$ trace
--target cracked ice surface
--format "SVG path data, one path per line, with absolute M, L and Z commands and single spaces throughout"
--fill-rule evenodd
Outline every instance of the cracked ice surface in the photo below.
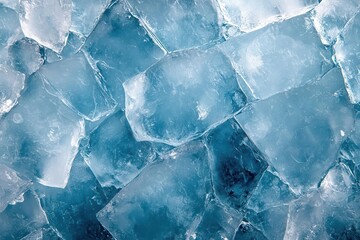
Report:
M 360 239 L 360 114 L 359 55 L 360 0 L 116 0 L 0 0 L 0 240 L 110 240 L 133 239 L 156 240 L 175 239 L 198 240 L 311 240 Z

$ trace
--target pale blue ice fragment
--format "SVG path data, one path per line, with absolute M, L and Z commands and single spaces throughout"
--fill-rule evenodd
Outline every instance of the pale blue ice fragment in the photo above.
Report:
M 90 139 L 87 147 L 83 154 L 86 161 L 102 186 L 114 186 L 117 188 L 122 188 L 140 173 L 141 170 L 149 163 L 154 160 L 156 155 L 154 150 L 149 142 L 136 142 L 126 118 L 124 112 L 120 110 L 108 118 L 97 128 L 89 136 Z
M 27 76 L 31 75 L 33 73 L 39 69 L 44 62 L 44 57 L 43 50 L 34 40 L 26 38 L 22 38 L 11 45 L 8 50 L 9 56 L 9 61 L 11 66 L 16 70 L 23 73 Z
M 17 103 L 18 99 L 20 96 L 21 92 L 24 88 L 25 80 L 25 75 L 12 69 L 9 66 L 0 64 L 0 118 L 6 113 L 10 111 Z
M 228 59 L 216 48 L 206 50 L 196 49 L 176 52 L 168 55 L 145 72 L 125 82 L 124 87 L 126 95 L 126 116 L 137 140 L 144 140 L 153 141 L 175 146 L 182 144 L 201 135 L 212 126 L 225 120 L 245 105 L 246 99 L 237 82 L 239 78 Z
M 72 0 L 72 5 L 71 24 L 70 29 L 71 31 L 87 37 L 91 32 L 94 28 L 101 16 L 101 15 L 105 10 L 109 4 L 110 4 L 111 0 L 94 0 L 90 1 L 86 0 Z
M 17 172 L 3 164 L 0 164 L 0 213 L 6 208 L 9 203 L 13 201 L 17 198 L 22 194 L 30 187 L 31 183 L 29 180 L 25 179 L 22 178 Z
M 79 53 L 71 57 L 49 64 L 44 65 L 37 73 L 47 84 L 48 89 L 62 100 L 65 104 L 78 112 L 83 117 L 91 121 L 95 121 L 106 115 L 110 114 L 113 110 L 115 106 L 115 102 L 107 93 L 101 85 L 102 84 L 101 79 L 91 67 L 83 53 L 79 51 Z
M 0 122 L 0 162 L 10 164 L 12 168 L 32 179 L 35 179 L 46 186 L 65 188 L 73 160 L 78 150 L 80 140 L 84 134 L 84 121 L 74 112 L 67 107 L 58 99 L 47 92 L 41 80 L 36 75 L 32 75 L 28 82 L 26 91 L 23 92 L 18 104 L 11 112 L 7 114 L 4 120 Z
M 348 101 L 340 70 L 334 68 L 318 81 L 313 82 L 302 87 L 278 94 L 268 99 L 254 103 L 245 110 L 237 115 L 236 118 L 248 136 L 267 157 L 268 161 L 282 177 L 296 193 L 309 190 L 309 188 L 315 187 L 335 159 L 337 151 L 341 143 L 350 132 L 354 121 L 354 112 L 352 106 Z
M 322 42 L 327 45 L 331 45 L 335 42 L 337 37 L 342 31 L 347 22 L 358 12 L 360 11 L 360 2 L 357 0 L 349 0 L 345 1 L 339 0 L 322 0 L 319 5 L 315 7 L 312 13 L 312 19 L 315 27 L 318 32 Z
M 246 207 L 255 211 L 256 212 L 260 212 L 273 207 L 286 204 L 295 199 L 296 199 L 296 195 L 292 191 L 287 184 L 283 182 L 280 178 L 271 172 L 272 171 L 266 170 L 263 174 L 247 203 Z
M 19 10 L 19 17 L 22 30 L 26 37 L 33 39 L 42 45 L 53 50 L 58 53 L 60 53 L 66 43 L 71 23 L 71 14 L 72 4 L 71 0 L 64 0 L 60 1 L 56 0 L 48 0 L 44 1 L 40 0 L 19 0 L 20 5 Z
M 344 141 L 343 142 L 339 151 L 339 155 L 338 157 L 340 161 L 347 162 L 351 162 L 356 166 L 360 167 L 360 115 L 357 115 L 356 118 L 353 130 L 346 140 Z
M 200 46 L 215 40 L 219 40 L 222 36 L 219 16 L 217 10 L 215 1 L 207 0 L 176 1 L 170 0 L 147 1 L 139 0 L 129 0 L 130 5 L 134 8 L 135 14 L 139 16 L 146 26 L 159 40 L 163 44 L 167 50 L 171 51 Z
M 238 209 L 243 207 L 249 198 L 252 192 L 255 188 L 263 172 L 267 166 L 266 162 L 252 142 L 249 139 L 239 125 L 234 119 L 230 119 L 210 132 L 206 137 L 210 160 L 209 162 L 212 173 L 214 192 L 225 205 Z
M 64 240 L 59 234 L 57 230 L 50 226 L 46 225 L 46 226 L 40 229 L 34 231 L 22 238 L 20 239 L 23 240 Z
M 46 225 L 48 222 L 46 215 L 41 207 L 39 199 L 37 195 L 29 189 L 17 202 L 14 201 L 13 205 L 9 205 L 0 215 L 0 239 L 13 240 L 17 240 L 22 238 L 26 236 L 32 232 Z
M 288 205 L 279 205 L 279 206 L 267 209 L 267 210 L 258 213 L 251 211 L 246 214 L 246 219 L 251 222 L 252 225 L 263 233 L 266 238 L 270 240 L 273 239 L 283 239 L 286 230 L 286 226 L 288 221 L 288 217 L 289 207 Z
M 251 223 L 246 220 L 245 220 L 241 222 L 237 230 L 234 240 L 268 240 L 261 231 L 254 227 Z
M 221 44 L 220 49 L 229 57 L 238 73 L 241 75 L 256 99 L 264 99 L 276 94 L 304 84 L 311 81 L 316 80 L 332 68 L 333 64 L 331 60 L 332 53 L 322 45 L 317 33 L 312 25 L 308 13 L 279 23 L 273 24 L 260 30 L 233 38 Z
M 319 187 L 319 191 L 304 197 L 290 205 L 289 218 L 292 221 L 288 221 L 286 233 L 284 239 L 359 239 L 360 235 L 360 194 L 358 184 L 349 169 L 344 163 L 339 163 L 329 170 Z
M 9 0 L 0 0 L 0 4 L 3 4 L 5 7 L 10 8 L 14 10 L 18 11 L 19 7 L 19 1 Z
M 42 186 L 38 186 L 36 191 L 40 197 L 41 203 L 46 214 L 50 225 L 57 229 L 57 230 L 64 239 L 81 239 L 85 236 L 89 239 L 111 239 L 111 235 L 109 233 L 99 222 L 96 217 L 96 213 L 103 208 L 110 199 L 106 196 L 104 191 L 97 181 L 95 177 L 82 158 L 79 155 L 74 161 L 70 174 L 69 182 L 64 189 L 54 188 Z
M 5 47 L 10 46 L 13 42 L 22 37 L 22 32 L 19 20 L 18 14 L 12 9 L 6 7 L 0 4 L 0 17 L 1 15 L 0 24 L 0 59 L 2 58 L 1 54 L 2 55 L 6 54 L 3 50 Z
M 318 4 L 319 0 L 309 0 L 305 1 L 301 0 L 259 0 L 255 2 L 246 0 L 218 0 L 222 13 L 226 21 L 231 24 L 238 26 L 241 31 L 246 32 L 250 32 L 264 27 L 272 23 L 286 20 L 288 19 L 305 13 L 313 8 Z
M 360 8 L 358 13 L 348 22 L 340 36 L 338 38 L 334 46 L 335 51 L 336 61 L 341 68 L 345 83 L 349 96 L 351 102 L 355 104 L 360 103 L 360 44 L 358 36 L 360 36 Z
M 208 204 L 204 212 L 196 226 L 194 230 L 188 230 L 188 239 L 193 240 L 221 239 L 233 239 L 243 217 L 243 214 L 236 211 L 223 205 L 216 200 L 211 200 Z M 194 222 L 196 223 L 196 219 Z
M 125 4 L 123 0 L 120 0 L 112 5 L 110 8 L 105 11 L 95 28 L 86 41 L 84 48 L 90 55 L 94 59 L 94 63 L 98 68 L 100 72 L 105 79 L 107 87 L 114 98 L 123 109 L 124 105 L 124 93 L 122 83 L 129 78 L 145 70 L 164 56 L 164 52 L 152 39 L 142 26 L 139 20 L 132 15 Z
M 175 149 L 171 151 L 156 162 L 148 166 L 132 181 L 117 194 L 104 209 L 97 214 L 99 220 L 110 232 L 116 239 L 185 239 L 186 233 L 195 218 L 201 215 L 205 208 L 207 196 L 211 189 L 207 154 L 205 146 L 200 142 L 191 142 Z

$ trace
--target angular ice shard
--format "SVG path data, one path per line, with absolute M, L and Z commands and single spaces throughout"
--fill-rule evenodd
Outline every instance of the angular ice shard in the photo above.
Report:
M 22 30 L 26 37 L 31 38 L 38 42 L 40 44 L 53 50 L 59 54 L 66 43 L 71 23 L 71 14 L 72 6 L 71 0 L 45 0 L 47 1 L 39 0 L 19 0 L 20 2 L 19 17 Z
M 124 0 L 120 0 L 112 5 L 110 8 L 105 11 L 100 20 L 86 42 L 84 48 L 90 55 L 94 59 L 94 63 L 99 69 L 106 82 L 106 85 L 112 95 L 118 102 L 123 109 L 124 106 L 124 93 L 122 83 L 129 78 L 143 71 L 163 57 L 164 53 L 162 49 L 156 45 L 149 35 L 142 26 L 139 20 L 133 16 L 125 5 Z
M 189 240 L 195 240 L 218 239 L 233 239 L 235 235 L 237 229 L 241 221 L 243 216 L 238 212 L 232 209 L 227 208 L 215 200 L 212 200 L 208 205 L 198 224 L 194 230 L 188 231 L 187 235 Z
M 0 14 L 1 18 L 0 23 L 0 55 L 3 54 L 1 51 L 4 47 L 11 45 L 11 43 L 15 41 L 20 38 L 21 38 L 22 34 L 21 28 L 18 16 L 16 12 L 12 9 L 5 7 L 0 4 Z
M 332 53 L 323 46 L 315 29 L 312 27 L 310 18 L 306 15 L 302 15 L 284 22 L 276 23 L 258 31 L 238 36 L 238 37 L 231 39 L 220 45 L 221 49 L 230 59 L 251 90 L 255 98 L 264 99 L 276 94 L 304 84 L 320 77 L 332 67 L 331 57 Z
M 345 89 L 339 69 L 333 69 L 325 75 L 322 79 L 284 93 L 278 94 L 266 100 L 256 102 L 247 109 L 236 116 L 241 126 L 249 137 L 262 152 L 267 156 L 270 163 L 276 170 L 281 178 L 285 180 L 295 192 L 304 191 L 316 186 L 332 163 L 336 158 L 336 153 L 345 136 L 349 133 L 353 125 L 354 117 L 353 109 L 346 96 Z
M 72 162 L 78 150 L 79 142 L 83 135 L 84 129 L 84 122 L 78 115 L 69 109 L 59 100 L 47 92 L 41 81 L 36 75 L 32 75 L 28 83 L 27 90 L 24 91 L 18 105 L 0 122 L 0 162 L 11 164 L 12 168 L 20 173 L 37 180 L 44 185 L 55 187 L 65 187 L 67 182 Z
M 360 239 L 360 194 L 358 186 L 355 188 L 355 182 L 350 181 L 348 173 L 342 172 L 341 167 L 329 173 L 332 175 L 336 172 L 336 176 L 342 176 L 342 178 L 332 179 L 330 180 L 331 184 L 329 185 L 328 179 L 321 184 L 321 188 L 326 189 L 330 187 L 333 191 L 329 192 L 330 195 L 323 195 L 323 193 L 315 193 L 310 196 L 305 197 L 294 203 L 290 206 L 289 217 L 286 233 L 284 239 Z M 340 189 L 343 194 L 342 186 L 346 186 L 346 190 L 352 187 L 353 191 L 349 191 L 347 196 L 344 198 L 338 198 L 339 193 L 335 192 Z M 331 195 L 335 193 L 335 198 Z
M 256 212 L 260 212 L 265 210 L 269 208 L 281 205 L 288 203 L 296 198 L 295 194 L 291 190 L 287 184 L 282 181 L 279 177 L 268 171 L 265 171 L 248 201 L 246 207 L 255 211 Z
M 40 205 L 39 198 L 33 192 L 29 190 L 24 195 L 22 200 L 13 204 L 15 205 L 9 205 L 0 215 L 0 239 L 13 240 L 17 240 L 22 238 L 26 236 L 32 232 L 42 227 L 48 223 L 47 218 L 45 214 Z
M 44 58 L 43 56 L 41 47 L 34 41 L 30 39 L 26 38 L 22 38 L 9 47 L 8 51 L 9 53 L 9 58 L 11 66 L 16 70 L 23 73 L 28 76 L 37 71 L 44 62 Z
M 130 5 L 134 8 L 136 13 L 152 33 L 154 33 L 167 50 L 171 51 L 200 46 L 210 42 L 221 38 L 221 28 L 219 24 L 218 14 L 215 5 L 215 1 L 207 0 L 178 1 L 168 0 L 148 1 L 138 0 L 129 0 Z
M 285 232 L 288 219 L 289 205 L 279 205 L 281 206 L 274 207 L 258 213 L 252 212 L 246 213 L 246 219 L 256 228 L 261 231 L 266 238 L 270 240 L 275 239 L 283 239 Z M 291 221 L 291 219 L 288 220 Z
M 82 52 L 81 52 L 73 56 L 60 61 L 45 65 L 37 72 L 47 84 L 48 89 L 61 99 L 64 103 L 79 112 L 80 115 L 90 121 L 95 121 L 108 114 L 112 111 L 115 106 L 115 101 L 109 97 L 101 85 L 100 78 L 90 65 Z
M 356 13 L 360 11 L 360 1 L 356 0 L 349 0 L 345 1 L 341 0 L 322 0 L 320 4 L 314 8 L 312 19 L 313 19 L 314 25 L 320 36 L 322 42 L 327 45 L 330 45 L 334 43 L 337 37 L 341 32 L 346 24 Z
M 26 191 L 31 184 L 30 180 L 25 180 L 19 177 L 18 173 L 16 172 L 12 169 L 2 164 L 0 164 L 0 212 L 1 212 L 6 208 L 9 203 L 17 198 Z
M 341 68 L 345 83 L 350 99 L 352 103 L 356 104 L 360 102 L 360 44 L 358 36 L 360 36 L 360 8 L 359 13 L 352 18 L 347 24 L 344 29 L 334 46 L 336 59 Z
M 19 1 L 9 0 L 0 0 L 0 4 L 2 4 L 6 7 L 16 10 L 18 10 L 19 6 Z
M 263 27 L 271 23 L 284 20 L 295 16 L 300 15 L 308 11 L 318 4 L 319 0 L 267 0 L 254 1 L 242 0 L 218 0 L 220 7 L 225 18 L 228 22 L 239 27 L 241 31 L 245 32 L 249 32 Z
M 19 72 L 13 70 L 9 67 L 4 65 L 0 65 L 0 118 L 6 113 L 10 111 L 17 102 L 17 101 L 20 96 L 20 92 L 23 90 L 24 86 L 25 79 L 25 75 Z
M 141 170 L 150 162 L 155 159 L 155 153 L 151 146 L 151 144 L 147 142 L 136 142 L 126 118 L 124 112 L 120 110 L 120 111 L 116 113 L 107 119 L 96 129 L 91 133 L 89 143 L 84 154 L 85 161 L 86 161 L 102 186 L 114 186 L 117 188 L 122 188 L 140 173 Z
M 110 233 L 105 229 L 104 229 L 96 218 L 96 213 L 103 208 L 110 199 L 107 198 L 103 190 L 90 170 L 81 157 L 77 157 L 74 162 L 71 171 L 69 181 L 65 189 L 53 188 L 42 186 L 38 186 L 37 193 L 39 194 L 43 208 L 47 216 L 50 225 L 57 229 L 64 239 L 83 239 L 85 235 L 89 239 L 109 239 Z
M 145 72 L 125 82 L 124 87 L 126 95 L 126 115 L 137 140 L 148 140 L 176 146 L 188 141 L 202 134 L 211 126 L 225 120 L 232 114 L 240 109 L 245 105 L 246 99 L 237 82 L 238 77 L 230 62 L 218 49 L 214 48 L 203 51 L 195 49 L 177 52 L 168 55 Z
M 262 172 L 266 169 L 267 165 L 263 158 L 256 148 L 251 142 L 235 120 L 231 119 L 210 132 L 210 134 L 206 137 L 207 141 L 207 146 L 209 150 L 210 163 L 210 167 L 212 171 L 213 185 L 215 193 L 222 202 L 226 205 L 237 209 L 243 207 L 251 194 L 261 176 Z
M 49 226 L 45 226 L 45 227 L 32 232 L 21 239 L 22 240 L 64 240 L 59 234 L 56 229 L 53 228 Z
M 170 152 L 157 162 L 148 166 L 141 172 L 139 176 L 132 181 L 120 191 L 106 207 L 98 213 L 98 218 L 105 228 L 107 228 L 116 239 L 185 239 L 186 232 L 195 218 L 199 216 L 204 210 L 207 196 L 211 188 L 210 183 L 210 176 L 206 149 L 201 142 L 193 142 L 184 145 Z
M 360 167 L 360 115 L 357 115 L 352 133 L 349 135 L 347 139 L 343 142 L 339 151 L 339 155 L 338 157 L 340 161 L 345 162 L 349 162 L 349 161 L 356 165 Z
M 268 240 L 261 231 L 257 229 L 250 223 L 246 221 L 242 221 L 240 224 L 238 229 L 234 238 L 234 240 Z
M 90 1 L 86 0 L 72 0 L 72 8 L 71 23 L 70 30 L 86 37 L 90 34 L 93 29 L 98 21 L 101 15 L 112 0 L 94 0 Z

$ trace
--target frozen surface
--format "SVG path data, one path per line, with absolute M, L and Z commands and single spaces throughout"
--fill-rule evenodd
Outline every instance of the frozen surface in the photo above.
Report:
M 118 188 L 122 188 L 141 172 L 141 170 L 150 162 L 155 159 L 155 154 L 154 150 L 149 142 L 138 142 L 135 140 L 130 127 L 126 119 L 124 112 L 120 110 L 116 113 L 107 119 L 96 129 L 91 133 L 89 143 L 84 154 L 85 159 L 94 173 L 98 180 L 102 186 L 114 186 Z
M 69 109 L 58 99 L 47 92 L 44 87 L 40 79 L 33 75 L 17 106 L 12 110 L 0 124 L 0 162 L 10 164 L 18 172 L 24 174 L 33 179 L 37 179 L 41 183 L 48 186 L 64 188 L 67 182 L 71 165 L 79 146 L 79 140 L 83 135 L 83 120 L 75 113 Z
M 112 95 L 123 108 L 124 106 L 124 95 L 122 83 L 129 78 L 146 69 L 163 57 L 164 53 L 162 49 L 155 43 L 143 27 L 138 19 L 132 15 L 123 0 L 120 0 L 105 11 L 94 30 L 90 35 L 85 44 L 84 48 L 94 60 L 94 65 L 96 65 L 104 78 L 107 86 Z
M 37 191 L 41 197 L 41 202 L 44 210 L 47 215 L 48 219 L 50 225 L 56 228 L 64 239 L 80 239 L 85 236 L 90 239 L 111 239 L 109 233 L 102 226 L 96 218 L 96 214 L 109 200 L 105 193 L 90 170 L 81 157 L 77 157 L 74 161 L 71 171 L 69 181 L 65 189 L 38 186 Z
M 38 196 L 33 192 L 29 189 L 16 203 L 15 201 L 13 205 L 9 205 L 4 211 L 0 213 L 0 239 L 13 240 L 17 240 L 46 225 L 48 222 L 47 218 L 43 210 L 42 210 Z
M 171 51 L 199 46 L 203 45 L 209 42 L 217 40 L 221 38 L 221 27 L 216 8 L 215 1 L 209 0 L 176 1 L 170 0 L 147 1 L 139 0 L 129 0 L 130 5 L 134 8 L 135 12 L 140 18 L 152 33 L 154 33 L 167 50 Z
M 211 132 L 207 137 L 207 144 L 209 151 L 210 161 L 210 165 L 212 172 L 214 190 L 218 197 L 224 204 L 238 209 L 244 206 L 256 185 L 262 173 L 267 166 L 267 164 L 256 148 L 251 142 L 235 120 L 231 119 L 230 120 L 219 126 Z
M 38 70 L 44 62 L 44 58 L 43 56 L 41 47 L 34 41 L 30 39 L 26 38 L 22 38 L 11 45 L 8 50 L 9 56 L 9 61 L 11 66 L 16 70 L 28 76 Z
M 295 16 L 300 15 L 308 11 L 318 4 L 319 0 L 309 0 L 305 1 L 301 0 L 262 0 L 254 2 L 255 1 L 241 0 L 218 0 L 223 14 L 225 18 L 230 24 L 237 25 L 241 31 L 245 32 L 249 32 L 263 27 L 271 23 L 281 21 Z
M 187 235 L 189 240 L 202 239 L 233 239 L 235 235 L 237 229 L 242 219 L 242 214 L 240 214 L 234 210 L 226 207 L 215 200 L 211 200 L 213 201 L 209 202 L 199 222 L 194 230 L 188 231 Z M 197 219 L 193 222 L 195 226 L 197 222 Z
M 236 118 L 249 137 L 262 152 L 267 156 L 270 163 L 294 191 L 306 191 L 311 187 L 315 187 L 331 164 L 336 158 L 336 152 L 345 136 L 350 133 L 354 119 L 353 107 L 348 102 L 340 71 L 334 68 L 320 80 L 304 86 L 272 97 L 266 100 L 257 102 L 236 116 Z M 316 144 L 321 141 L 321 145 Z M 286 102 L 288 104 L 280 104 Z
M 308 14 L 296 17 L 289 20 L 271 25 L 261 30 L 239 36 L 229 40 L 219 46 L 222 50 L 230 59 L 251 90 L 255 98 L 264 99 L 273 95 L 307 83 L 320 77 L 332 67 L 331 58 L 332 53 L 323 46 L 320 41 L 316 31 L 312 26 Z
M 72 4 L 71 0 L 19 0 L 20 2 L 19 17 L 22 30 L 26 37 L 33 39 L 42 45 L 51 49 L 58 53 L 62 50 L 66 43 L 71 23 L 71 16 Z
M 98 214 L 98 219 L 110 232 L 116 239 L 184 239 L 187 230 L 192 223 L 194 219 L 204 211 L 207 195 L 210 190 L 210 178 L 207 153 L 203 144 L 199 142 L 194 142 L 178 148 L 170 152 L 157 162 L 145 168 L 140 175 L 119 192 L 111 202 L 102 210 Z M 141 188 L 141 192 L 136 190 Z
M 18 99 L 20 96 L 20 94 L 24 87 L 25 75 L 19 72 L 13 70 L 9 67 L 4 65 L 0 65 L 0 117 L 6 113 L 10 111 L 15 104 L 17 104 Z
M 337 37 L 342 31 L 347 22 L 358 12 L 360 11 L 360 1 L 356 0 L 349 0 L 345 1 L 339 0 L 324 0 L 317 6 L 316 6 L 313 12 L 313 17 L 314 26 L 318 32 L 320 36 L 322 42 L 327 45 L 330 45 L 334 43 Z
M 16 12 L 15 11 L 0 4 L 0 17 L 1 15 L 0 22 L 0 58 L 1 60 L 1 55 L 4 54 L 1 50 L 6 47 L 19 38 L 22 34 L 22 33 L 18 16 Z
M 31 184 L 30 180 L 25 180 L 20 177 L 19 176 L 17 172 L 16 172 L 12 169 L 2 164 L 0 164 L 0 213 L 6 208 L 8 204 L 16 199 L 28 189 Z
M 272 207 L 283 205 L 290 202 L 296 198 L 295 194 L 292 191 L 287 184 L 282 181 L 279 177 L 275 175 L 271 172 L 267 170 L 263 174 L 251 196 L 247 203 L 246 207 L 255 211 L 260 212 Z
M 349 93 L 350 101 L 355 104 L 360 102 L 360 44 L 358 37 L 360 34 L 360 12 L 348 22 L 340 36 L 334 46 L 336 59 L 337 63 L 340 65 L 348 93 Z
M 267 239 L 261 231 L 256 228 L 249 222 L 245 220 L 241 222 L 237 230 L 234 240 L 255 240 L 253 239 L 260 240 L 267 240 Z
M 115 103 L 103 88 L 100 78 L 90 65 L 84 55 L 80 52 L 74 56 L 46 65 L 40 69 L 38 73 L 44 81 L 48 84 L 48 88 L 56 95 L 67 105 L 79 112 L 80 115 L 91 121 L 97 120 L 103 116 L 107 115 L 112 111 L 115 106 Z
M 202 134 L 211 126 L 224 120 L 243 107 L 246 101 L 245 96 L 237 84 L 238 76 L 229 61 L 217 48 L 204 51 L 196 49 L 178 52 L 168 55 L 145 72 L 125 82 L 124 87 L 126 95 L 126 115 L 137 140 L 148 140 L 176 146 L 188 141 Z
M 85 36 L 89 35 L 97 23 L 101 15 L 112 0 L 93 0 L 90 2 L 87 0 L 72 0 L 72 8 L 71 23 L 70 30 L 77 33 Z

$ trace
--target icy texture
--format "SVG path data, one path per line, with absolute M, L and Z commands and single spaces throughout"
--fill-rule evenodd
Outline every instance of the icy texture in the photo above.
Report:
M 110 232 L 116 239 L 184 239 L 187 230 L 195 218 L 204 211 L 207 194 L 210 190 L 210 180 L 208 164 L 208 159 L 205 147 L 199 142 L 195 142 L 178 148 L 170 152 L 157 162 L 145 168 L 140 175 L 131 182 L 102 210 L 98 214 L 98 219 Z
M 358 12 L 360 11 L 360 1 L 356 0 L 349 0 L 345 1 L 339 0 L 322 0 L 320 4 L 314 8 L 313 17 L 314 26 L 318 32 L 320 36 L 322 42 L 327 45 L 331 45 L 335 42 L 336 38 L 342 31 L 347 22 Z
M 245 32 L 249 32 L 263 27 L 271 23 L 280 21 L 305 13 L 318 4 L 318 0 L 306 0 L 308 1 L 300 0 L 262 0 L 254 2 L 255 1 L 241 0 L 218 0 L 222 11 L 226 20 L 231 24 L 237 25 L 241 31 Z
M 237 82 L 238 77 L 227 58 L 216 48 L 204 51 L 196 49 L 178 52 L 168 55 L 145 72 L 125 82 L 124 87 L 126 95 L 126 115 L 137 140 L 148 140 L 176 146 L 188 141 L 204 133 L 211 125 L 216 124 L 224 120 L 244 106 L 246 99 Z
M 219 25 L 218 12 L 217 14 L 215 1 L 209 0 L 176 1 L 170 0 L 146 1 L 140 0 L 129 0 L 130 5 L 133 7 L 144 23 L 152 33 L 154 33 L 167 50 L 171 51 L 199 46 L 203 45 L 207 43 L 221 38 L 221 29 Z
M 234 240 L 255 240 L 253 239 L 260 240 L 267 240 L 267 239 L 261 231 L 257 229 L 250 223 L 246 221 L 242 221 L 240 224 L 235 236 Z
M 207 136 L 207 145 L 209 150 L 210 162 L 210 166 L 212 171 L 213 183 L 215 192 L 219 198 L 225 204 L 232 207 L 237 208 L 243 207 L 257 183 L 262 173 L 267 166 L 267 164 L 258 152 L 256 148 L 251 142 L 235 120 L 231 119 L 218 127 Z
M 48 223 L 46 216 L 42 209 L 40 205 L 39 198 L 33 192 L 29 190 L 24 194 L 23 199 L 20 199 L 19 202 L 14 202 L 14 204 L 7 207 L 0 215 L 0 239 L 13 240 L 17 240 L 42 227 Z
M 84 123 L 79 117 L 64 105 L 56 98 L 49 94 L 45 89 L 40 79 L 33 75 L 28 85 L 27 90 L 23 93 L 18 105 L 12 110 L 0 124 L 0 162 L 12 165 L 15 170 L 26 175 L 31 178 L 35 178 L 41 183 L 48 186 L 64 188 L 67 182 L 71 165 L 79 146 L 79 140 L 82 136 L 84 131 L 83 127 Z
M 266 100 L 255 103 L 243 112 L 235 116 L 249 137 L 262 152 L 267 156 L 270 163 L 276 169 L 280 176 L 288 182 L 290 187 L 298 192 L 307 190 L 311 187 L 315 187 L 331 164 L 336 158 L 336 152 L 345 136 L 350 132 L 353 122 L 353 110 L 347 99 L 340 71 L 334 68 L 320 80 L 312 83 L 300 88 L 294 89 L 284 93 L 276 95 Z
M 105 194 L 105 193 L 90 170 L 81 157 L 75 159 L 70 175 L 69 181 L 65 189 L 52 188 L 48 187 L 39 187 L 37 191 L 41 197 L 41 202 L 44 210 L 47 215 L 48 219 L 50 225 L 56 228 L 64 239 L 81 239 L 85 236 L 89 239 L 111 239 L 109 234 L 100 224 L 96 218 L 96 214 L 109 200 Z
M 2 4 L 6 7 L 16 10 L 19 8 L 19 1 L 9 0 L 0 0 L 0 4 Z
M 96 129 L 90 134 L 90 140 L 85 153 L 85 159 L 102 186 L 114 186 L 118 188 L 122 188 L 141 172 L 147 163 L 151 162 L 155 157 L 155 153 L 149 142 L 138 142 L 135 140 L 130 127 L 126 119 L 123 111 L 119 111 L 107 119 Z
M 288 219 L 289 205 L 280 205 L 280 206 L 268 209 L 264 211 L 258 213 L 250 212 L 246 215 L 246 219 L 252 223 L 254 227 L 261 231 L 262 234 L 268 239 L 283 239 L 285 232 Z
M 255 32 L 242 35 L 238 37 L 231 39 L 220 45 L 221 49 L 233 62 L 236 69 L 244 79 L 251 90 L 255 98 L 264 99 L 273 95 L 302 85 L 321 76 L 332 67 L 331 58 L 331 52 L 325 49 L 319 39 L 316 31 L 312 26 L 308 15 L 302 15 L 290 20 L 271 25 L 265 28 Z
M 9 8 L 5 7 L 0 4 L 0 17 L 1 15 L 0 21 L 0 60 L 2 54 L 1 50 L 5 47 L 11 45 L 11 43 L 15 41 L 20 37 L 22 33 L 19 20 L 17 13 L 13 10 Z
M 337 63 L 340 65 L 348 93 L 349 93 L 350 101 L 355 104 L 360 102 L 360 43 L 357 36 L 360 36 L 360 13 L 359 13 L 351 19 L 347 24 L 341 35 L 334 46 L 336 59 Z
M 91 67 L 84 55 L 81 52 L 73 56 L 60 61 L 48 64 L 41 68 L 38 73 L 44 81 L 50 85 L 49 87 L 65 104 L 78 111 L 80 115 L 91 121 L 97 120 L 103 116 L 108 115 L 113 109 L 116 103 L 107 94 L 101 86 L 100 79 L 95 71 Z
M 52 227 L 46 226 L 46 227 L 36 230 L 22 238 L 20 239 L 23 240 L 63 240 L 63 238 L 59 236 L 57 230 L 53 229 Z
M 22 30 L 26 37 L 33 39 L 42 45 L 51 49 L 59 53 L 65 45 L 68 35 L 71 23 L 71 16 L 72 4 L 71 0 L 19 0 L 20 4 L 19 17 Z
M 196 227 L 196 229 L 187 233 L 188 239 L 192 240 L 199 239 L 233 239 L 235 235 L 237 229 L 241 221 L 242 215 L 235 211 L 231 209 L 225 207 L 215 200 L 212 200 L 207 206 L 202 216 L 200 221 Z
M 360 202 L 359 187 L 355 183 L 351 173 L 346 165 L 340 164 L 330 170 L 321 184 L 320 189 L 320 193 L 316 193 L 309 197 L 305 197 L 291 205 L 285 239 L 359 239 L 360 235 Z
M 28 38 L 24 38 L 17 41 L 10 46 L 8 51 L 11 65 L 14 69 L 18 71 L 23 73 L 28 76 L 37 71 L 41 66 L 45 62 L 43 57 L 41 48 L 36 42 Z
M 1 65 L 0 66 L 0 117 L 12 109 L 12 107 L 16 104 L 18 99 L 20 96 L 20 92 L 23 90 L 24 86 L 25 77 L 24 74 L 18 72 L 13 70 L 7 66 Z
M 281 179 L 269 171 L 265 171 L 258 183 L 256 188 L 253 192 L 248 202 L 246 207 L 255 211 L 260 212 L 265 210 L 269 208 L 281 205 L 288 203 L 296 198 L 295 194 L 290 190 L 288 185 L 284 183 Z
M 124 108 L 124 95 L 122 82 L 146 69 L 163 57 L 164 53 L 154 42 L 142 26 L 139 20 L 132 15 L 122 0 L 120 0 L 105 11 L 96 27 L 87 40 L 85 44 L 85 49 L 94 60 L 94 63 L 99 69 L 106 82 L 106 85 L 114 98 Z
M 101 15 L 105 10 L 111 1 L 109 0 L 93 0 L 90 2 L 87 0 L 72 0 L 72 8 L 71 23 L 70 30 L 77 33 L 85 36 L 89 35 L 95 26 L 99 19 Z
M 20 178 L 16 172 L 10 168 L 2 164 L 0 164 L 0 213 L 6 208 L 9 203 L 17 198 L 26 191 L 31 184 L 31 182 L 27 180 Z

